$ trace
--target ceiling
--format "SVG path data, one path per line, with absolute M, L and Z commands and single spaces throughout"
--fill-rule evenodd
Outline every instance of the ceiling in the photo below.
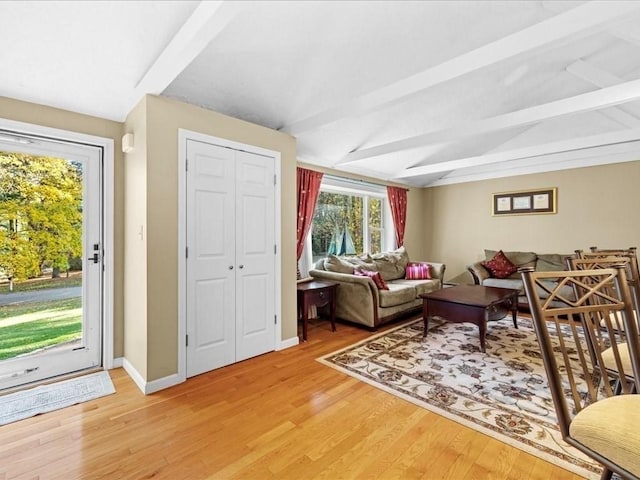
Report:
M 123 122 L 134 105 L 147 93 L 170 97 L 295 135 L 299 161 L 412 186 L 440 185 L 581 166 L 640 159 L 640 1 L 524 1 L 282 1 L 140 1 L 0 2 L 3 43 L 0 53 L 0 95 Z

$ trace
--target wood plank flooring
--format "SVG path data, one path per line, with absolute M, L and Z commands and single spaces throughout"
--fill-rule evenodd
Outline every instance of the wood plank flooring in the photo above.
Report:
M 466 479 L 570 480 L 582 478 L 498 441 L 347 376 L 315 361 L 317 357 L 372 335 L 368 331 L 340 323 L 332 334 L 328 321 L 313 321 L 310 325 L 308 342 L 283 351 L 274 352 L 189 379 L 185 384 L 144 397 L 122 368 L 111 371 L 117 394 L 0 427 L 0 480 L 19 479 L 326 479 Z

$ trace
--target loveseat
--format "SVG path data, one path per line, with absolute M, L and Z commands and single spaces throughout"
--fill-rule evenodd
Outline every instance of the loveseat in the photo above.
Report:
M 466 266 L 471 274 L 475 284 L 481 285 L 515 289 L 519 290 L 518 304 L 519 308 L 528 308 L 528 301 L 524 289 L 522 277 L 518 270 L 523 267 L 533 267 L 537 271 L 562 271 L 567 269 L 567 259 L 574 256 L 570 254 L 540 254 L 533 252 L 484 250 L 485 259 Z M 500 253 L 512 264 L 514 268 L 503 267 L 503 261 Z M 568 291 L 567 296 L 572 297 L 572 293 Z M 506 277 L 502 275 L 511 271 Z M 541 294 L 544 299 L 544 293 Z M 504 268 L 503 272 L 499 271 Z M 551 279 L 550 283 L 554 283 Z
M 364 325 L 374 330 L 377 326 L 411 312 L 418 311 L 422 305 L 422 300 L 418 295 L 442 288 L 445 269 L 445 264 L 432 262 L 411 262 L 404 246 L 395 251 L 358 257 L 338 257 L 332 254 L 316 262 L 309 274 L 312 278 L 337 282 L 336 316 L 341 319 Z M 374 278 L 376 271 L 389 289 L 379 288 L 379 278 Z M 414 278 L 427 276 L 431 278 Z

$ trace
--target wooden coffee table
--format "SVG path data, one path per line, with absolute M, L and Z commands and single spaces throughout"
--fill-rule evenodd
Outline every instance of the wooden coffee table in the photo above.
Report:
M 517 328 L 517 303 L 519 291 L 515 289 L 511 289 L 476 285 L 459 285 L 420 295 L 423 300 L 423 312 L 424 328 L 423 337 L 427 337 L 429 318 L 437 316 L 456 323 L 469 322 L 479 326 L 481 351 L 485 353 L 485 340 L 487 324 L 491 312 L 501 306 L 508 308 L 512 312 L 514 327 Z

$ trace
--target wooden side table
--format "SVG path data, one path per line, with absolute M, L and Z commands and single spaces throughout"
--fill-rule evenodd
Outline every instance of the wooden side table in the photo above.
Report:
M 310 306 L 322 307 L 328 304 L 330 309 L 330 318 L 332 331 L 336 331 L 335 323 L 336 295 L 338 284 L 333 282 L 318 280 L 308 281 L 297 285 L 297 296 L 298 318 L 301 318 L 303 323 L 303 333 L 302 340 L 307 341 L 308 310 Z

